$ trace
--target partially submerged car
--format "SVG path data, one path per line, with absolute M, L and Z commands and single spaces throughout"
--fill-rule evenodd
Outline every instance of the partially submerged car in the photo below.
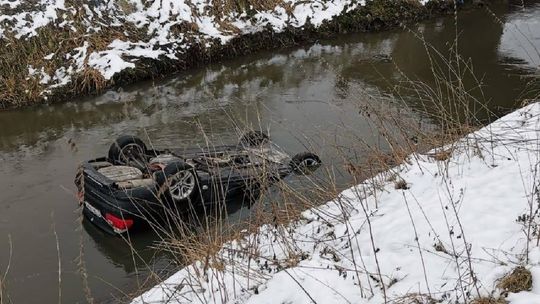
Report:
M 321 161 L 317 155 L 307 152 L 297 154 L 291 157 L 270 141 L 266 134 L 256 131 L 252 131 L 245 134 L 236 145 L 219 146 L 185 149 L 149 149 L 141 139 L 128 135 L 117 138 L 109 149 L 108 156 L 86 161 L 80 167 L 75 180 L 85 218 L 107 232 L 113 234 L 119 234 L 148 227 L 149 222 L 163 222 L 164 218 L 172 214 L 180 214 L 198 207 L 236 199 L 257 199 L 260 190 L 293 173 L 306 174 L 320 167 Z

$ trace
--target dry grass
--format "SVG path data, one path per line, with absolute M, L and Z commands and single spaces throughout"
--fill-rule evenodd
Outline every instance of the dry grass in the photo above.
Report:
M 397 190 L 405 190 L 409 189 L 409 187 L 406 181 L 402 179 L 400 179 L 395 182 L 394 187 Z
M 532 276 L 531 272 L 522 266 L 518 266 L 505 276 L 499 281 L 496 287 L 502 291 L 502 296 L 498 298 L 492 297 L 484 297 L 473 300 L 470 304 L 505 304 L 509 303 L 503 298 L 510 293 L 517 293 L 523 291 L 530 291 L 532 287 Z
M 7 262 L 6 268 L 3 271 L 3 273 L 0 273 L 0 304 L 12 303 L 11 302 L 11 300 L 9 296 L 7 282 L 8 276 L 10 271 L 13 254 L 13 245 L 11 237 L 11 235 L 8 235 L 8 244 L 7 248 L 9 248 L 9 259 Z
M 523 291 L 527 291 L 531 290 L 532 286 L 532 275 L 529 270 L 522 266 L 518 266 L 510 273 L 503 277 L 497 285 L 497 288 L 501 289 L 505 293 L 517 293 Z
M 38 103 L 44 101 L 44 92 L 46 85 L 40 83 L 41 75 L 29 76 L 29 66 L 42 71 L 53 77 L 58 68 L 64 67 L 75 66 L 75 62 L 71 59 L 66 59 L 66 56 L 74 54 L 74 49 L 83 46 L 84 42 L 89 42 L 88 52 L 105 50 L 110 43 L 116 39 L 126 40 L 131 39 L 144 41 L 144 29 L 137 29 L 134 25 L 127 24 L 121 27 L 104 27 L 98 32 L 86 34 L 87 26 L 79 16 L 84 16 L 84 7 L 72 5 L 77 8 L 75 16 L 69 10 L 67 19 L 73 20 L 74 29 L 61 28 L 51 25 L 40 28 L 37 36 L 20 39 L 16 38 L 13 33 L 7 32 L 2 40 L 4 47 L 0 48 L 0 109 Z M 85 61 L 82 72 L 75 76 L 73 82 L 65 88 L 61 88 L 61 93 L 69 95 L 76 94 L 85 94 L 99 91 L 112 83 L 106 81 L 99 72 L 89 67 Z M 43 58 L 50 54 L 55 54 L 50 61 Z M 102 22 L 112 22 L 106 19 Z
M 225 262 L 220 259 L 218 254 L 224 243 L 233 240 L 241 239 L 246 236 L 257 232 L 262 225 L 269 224 L 279 227 L 283 227 L 300 218 L 301 212 L 313 206 L 314 202 L 307 198 L 305 193 L 298 190 L 285 183 L 280 183 L 273 186 L 279 188 L 279 193 L 277 197 L 271 199 L 263 193 L 255 202 L 245 202 L 245 204 L 253 204 L 250 219 L 247 221 L 228 223 L 226 206 L 229 202 L 224 200 L 218 201 L 211 207 L 201 211 L 200 208 L 194 208 L 188 211 L 188 215 L 168 214 L 171 219 L 166 225 L 170 225 L 174 227 L 163 227 L 163 223 L 149 220 L 152 224 L 152 229 L 158 231 L 160 241 L 156 244 L 156 248 L 173 254 L 180 265 L 190 264 L 196 261 L 203 261 L 204 268 L 218 266 Z M 289 264 L 291 265 L 299 261 L 298 253 L 293 250 L 290 255 Z M 258 257 L 258 253 L 255 251 L 247 253 L 254 259 Z M 325 198 L 330 197 L 330 193 L 323 194 Z
M 412 293 L 394 300 L 389 303 L 392 304 L 433 304 L 440 303 L 440 302 L 428 295 L 419 294 L 415 293 Z
M 213 15 L 221 19 L 226 16 L 232 13 L 244 12 L 248 13 L 255 11 L 267 11 L 275 9 L 278 5 L 286 7 L 290 5 L 282 0 L 266 0 L 268 1 L 260 0 L 217 0 L 213 2 L 213 6 L 209 8 Z

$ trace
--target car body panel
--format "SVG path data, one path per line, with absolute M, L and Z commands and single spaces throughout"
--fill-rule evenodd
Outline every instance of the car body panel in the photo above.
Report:
M 147 226 L 149 219 L 158 221 L 164 217 L 166 208 L 174 208 L 181 212 L 188 211 L 190 208 L 213 204 L 217 202 L 226 202 L 231 198 L 250 191 L 258 194 L 262 180 L 266 186 L 289 175 L 292 171 L 289 165 L 290 157 L 269 142 L 257 147 L 229 146 L 218 146 L 210 148 L 147 150 L 148 159 L 173 159 L 178 158 L 192 166 L 197 174 L 197 196 L 187 204 L 170 206 L 161 199 L 161 190 L 157 182 L 153 183 L 147 180 L 152 177 L 152 173 L 144 177 L 144 185 L 124 188 L 120 184 L 97 171 L 113 161 L 106 157 L 102 157 L 84 162 L 81 166 L 81 178 L 77 179 L 84 214 L 86 218 L 108 233 L 116 234 L 110 223 L 104 218 L 108 212 L 118 218 L 128 218 L 134 221 L 133 229 L 138 229 Z M 133 183 L 138 185 L 139 181 Z

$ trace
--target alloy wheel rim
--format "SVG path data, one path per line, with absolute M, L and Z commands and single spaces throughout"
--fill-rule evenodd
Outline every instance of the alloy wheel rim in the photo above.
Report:
M 171 177 L 171 186 L 169 187 L 172 198 L 176 201 L 178 201 L 189 198 L 195 187 L 195 179 L 193 174 L 190 171 L 186 170 L 177 173 Z
M 307 158 L 300 162 L 300 167 L 307 168 L 309 168 L 317 166 L 319 163 L 318 161 L 312 158 Z
M 138 165 L 144 164 L 143 158 L 144 152 L 139 145 L 133 143 L 125 146 L 121 149 L 119 157 L 122 162 L 127 165 L 135 164 Z

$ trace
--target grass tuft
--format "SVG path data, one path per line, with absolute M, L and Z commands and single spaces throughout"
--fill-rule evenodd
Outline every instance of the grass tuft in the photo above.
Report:
M 512 293 L 517 293 L 523 291 L 528 291 L 532 289 L 532 275 L 529 270 L 522 266 L 518 266 L 510 273 L 505 276 L 501 280 L 496 286 L 501 289 L 505 294 Z

